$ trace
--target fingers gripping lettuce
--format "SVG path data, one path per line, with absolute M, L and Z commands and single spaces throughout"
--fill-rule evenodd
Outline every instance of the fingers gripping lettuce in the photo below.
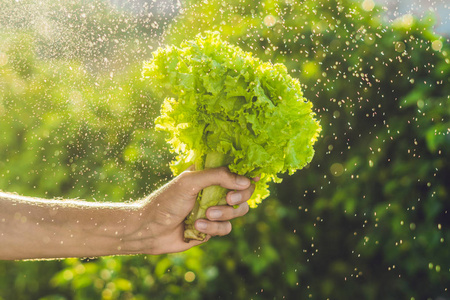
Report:
M 218 32 L 207 32 L 197 36 L 194 40 L 183 42 L 180 47 L 172 46 L 158 49 L 153 55 L 152 59 L 144 64 L 143 76 L 160 96 L 166 97 L 161 109 L 161 114 L 156 120 L 156 128 L 169 133 L 168 143 L 177 155 L 171 166 L 173 173 L 177 175 L 193 164 L 196 170 L 226 166 L 233 172 L 250 177 L 261 175 L 249 204 L 254 207 L 269 195 L 267 182 L 271 181 L 280 182 L 278 175 L 287 171 L 292 174 L 310 162 L 314 154 L 313 144 L 317 139 L 321 128 L 312 110 L 312 104 L 303 97 L 299 82 L 289 75 L 284 65 L 262 62 L 251 54 L 222 40 Z M 227 190 L 219 186 L 205 188 L 199 195 L 195 207 L 185 222 L 185 240 L 203 240 L 205 235 L 194 229 L 194 221 L 205 216 L 206 209 L 211 206 L 226 204 L 225 197 Z

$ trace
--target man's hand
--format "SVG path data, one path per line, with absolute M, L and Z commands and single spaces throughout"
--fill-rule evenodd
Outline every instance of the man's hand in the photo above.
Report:
M 132 230 L 126 230 L 123 239 L 123 253 L 143 253 L 156 254 L 178 252 L 183 251 L 206 241 L 212 236 L 222 236 L 230 233 L 232 227 L 230 221 L 231 219 L 245 215 L 248 211 L 249 207 L 246 201 L 251 197 L 254 187 L 248 178 L 231 173 L 227 168 L 219 168 L 200 171 L 185 171 L 153 194 L 143 202 L 138 214 L 134 213 L 134 220 L 130 221 Z M 226 197 L 228 205 L 211 207 L 207 211 L 207 219 L 199 220 L 195 223 L 196 229 L 207 234 L 205 241 L 192 241 L 188 243 L 184 242 L 183 235 L 185 218 L 189 214 L 193 207 L 198 193 L 204 188 L 212 185 L 218 185 L 231 190 Z

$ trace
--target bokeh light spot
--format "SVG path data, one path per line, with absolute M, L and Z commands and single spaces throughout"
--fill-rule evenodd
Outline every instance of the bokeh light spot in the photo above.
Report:
M 438 40 L 436 40 L 432 42 L 432 49 L 435 51 L 441 51 L 441 50 L 443 46 L 443 45 L 442 41 Z M 0 60 L 0 64 L 1 66 L 1 62 Z
M 411 28 L 414 22 L 414 18 L 411 14 L 407 14 L 400 17 L 394 21 L 394 24 L 398 24 L 400 27 L 407 28 Z
M 344 171 L 344 168 L 342 164 L 338 163 L 333 163 L 330 168 L 330 172 L 335 176 L 338 177 L 342 175 Z
M 193 282 L 195 279 L 196 278 L 195 273 L 191 272 L 193 271 L 190 271 L 186 272 L 184 277 L 187 282 Z
M 366 11 L 371 11 L 375 6 L 375 2 L 374 4 L 373 0 L 364 0 L 362 4 L 362 8 Z
M 424 106 L 424 101 L 421 99 L 420 98 L 417 102 L 417 105 L 419 109 L 422 109 Z
M 271 27 L 275 25 L 277 20 L 276 19 L 273 15 L 267 15 L 264 19 L 264 23 L 267 27 Z

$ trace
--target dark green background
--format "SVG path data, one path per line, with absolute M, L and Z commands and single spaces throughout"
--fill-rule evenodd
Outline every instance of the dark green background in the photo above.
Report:
M 312 101 L 323 128 L 312 164 L 272 188 L 271 196 L 245 217 L 234 221 L 231 234 L 180 254 L 153 256 L 113 257 L 85 260 L 71 259 L 43 262 L 0 262 L 0 299 L 433 299 L 450 299 L 450 217 L 450 163 L 450 83 L 449 48 L 447 39 L 432 33 L 432 15 L 421 20 L 402 17 L 391 23 L 384 22 L 378 7 L 370 11 L 362 9 L 361 2 L 341 1 L 226 1 L 211 0 L 206 3 L 192 1 L 177 20 L 138 17 L 91 0 L 96 9 L 73 2 L 51 6 L 47 19 L 64 29 L 61 39 L 49 39 L 38 30 L 25 26 L 26 20 L 2 16 L 0 41 L 0 189 L 25 195 L 44 197 L 72 197 L 100 201 L 120 201 L 142 197 L 171 178 L 167 165 L 171 158 L 162 135 L 153 131 L 153 121 L 162 100 L 153 97 L 148 86 L 140 80 L 142 60 L 149 58 L 165 26 L 169 30 L 164 36 L 166 43 L 177 43 L 204 30 L 220 30 L 224 38 L 263 59 L 284 63 L 302 83 L 305 96 Z M 86 17 L 73 20 L 66 17 L 68 11 L 75 15 L 84 12 Z M 2 11 L 18 9 L 12 4 L 2 3 Z M 97 36 L 106 36 L 105 42 L 98 42 Z M 187 282 L 192 273 L 196 274 L 193 282 Z

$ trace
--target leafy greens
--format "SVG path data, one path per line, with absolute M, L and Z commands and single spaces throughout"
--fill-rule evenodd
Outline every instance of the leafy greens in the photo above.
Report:
M 183 42 L 180 47 L 172 46 L 157 49 L 153 54 L 153 58 L 144 64 L 143 77 L 148 80 L 158 95 L 166 97 L 161 109 L 161 114 L 155 121 L 157 129 L 168 132 L 171 148 L 177 155 L 171 166 L 173 173 L 178 175 L 191 165 L 195 165 L 196 170 L 221 166 L 226 166 L 233 172 L 250 177 L 260 176 L 255 192 L 249 202 L 250 206 L 254 207 L 269 195 L 268 181 L 280 182 L 279 174 L 287 172 L 291 174 L 307 165 L 312 159 L 314 154 L 313 145 L 317 139 L 321 128 L 312 110 L 312 103 L 304 98 L 298 80 L 290 76 L 284 65 L 263 62 L 251 54 L 222 40 L 218 32 L 206 32 L 197 36 L 194 40 Z M 219 204 L 225 204 L 224 199 L 227 191 L 220 187 L 211 187 L 213 191 L 209 192 L 205 188 L 198 198 L 196 206 L 186 221 L 185 239 L 203 239 L 204 235 L 198 233 L 192 226 L 196 219 L 205 217 L 205 212 L 208 207 Z M 219 202 L 214 197 L 223 198 Z

